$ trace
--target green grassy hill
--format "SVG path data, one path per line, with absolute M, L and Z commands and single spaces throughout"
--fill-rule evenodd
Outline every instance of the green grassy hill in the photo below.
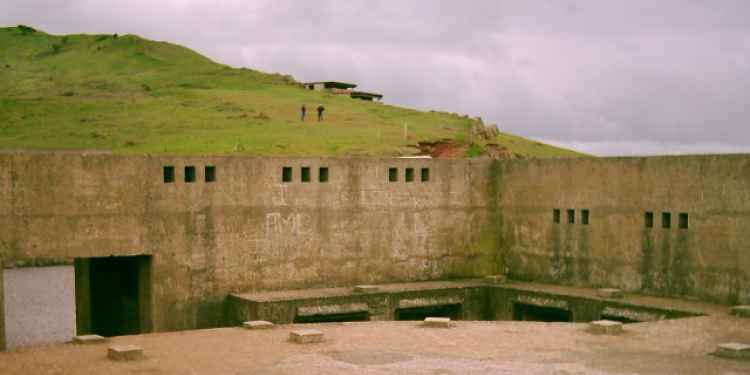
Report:
M 169 43 L 150 41 L 131 35 L 78 35 L 56 36 L 20 27 L 0 28 L 0 148 L 67 149 L 106 149 L 118 153 L 297 155 L 333 156 L 338 155 L 384 156 L 414 154 L 416 142 L 446 140 L 465 145 L 471 140 L 477 143 L 466 152 L 470 156 L 481 154 L 485 143 L 498 143 L 515 154 L 527 157 L 557 157 L 578 156 L 582 154 L 502 133 L 495 139 L 478 139 L 469 135 L 477 120 L 448 113 L 426 112 L 357 100 L 303 89 L 289 76 L 232 68 L 215 62 L 186 48 Z M 299 108 L 302 103 L 307 103 L 309 119 L 318 103 L 325 104 L 327 119 L 323 122 L 299 122 Z M 408 139 L 404 138 L 404 125 L 408 128 Z

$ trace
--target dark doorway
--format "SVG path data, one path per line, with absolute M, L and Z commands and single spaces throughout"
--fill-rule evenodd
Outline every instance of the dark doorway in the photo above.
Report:
M 572 322 L 572 315 L 570 311 L 558 308 L 537 306 L 524 304 L 514 303 L 513 308 L 513 320 L 518 321 L 558 322 Z
M 303 316 L 296 316 L 293 323 L 315 323 L 338 322 L 346 322 L 369 321 L 369 313 L 366 311 L 359 312 L 346 313 L 334 314 L 327 314 Z
M 462 304 L 447 304 L 445 305 L 438 305 L 408 308 L 398 309 L 396 310 L 395 319 L 399 321 L 421 321 L 428 317 L 447 317 L 453 320 L 459 320 L 462 316 Z
M 141 333 L 150 331 L 149 310 L 150 288 L 150 256 L 132 256 L 125 257 L 89 258 L 76 260 L 76 283 L 77 317 L 79 334 L 92 333 L 107 337 Z

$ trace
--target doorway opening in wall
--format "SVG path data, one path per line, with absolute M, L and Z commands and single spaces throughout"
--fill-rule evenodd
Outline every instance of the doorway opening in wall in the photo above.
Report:
M 558 308 L 550 307 L 545 307 L 525 304 L 517 303 L 513 303 L 513 321 L 526 321 L 549 322 L 572 322 L 572 315 L 570 311 Z
M 123 257 L 81 258 L 75 260 L 76 286 L 76 318 L 79 334 L 96 334 L 106 337 L 145 333 L 151 330 L 150 312 L 151 256 L 127 256 Z
M 453 320 L 460 320 L 462 316 L 462 304 L 447 304 L 445 305 L 436 305 L 407 308 L 402 308 L 396 309 L 395 316 L 395 320 L 400 321 L 421 321 L 428 317 L 447 317 Z

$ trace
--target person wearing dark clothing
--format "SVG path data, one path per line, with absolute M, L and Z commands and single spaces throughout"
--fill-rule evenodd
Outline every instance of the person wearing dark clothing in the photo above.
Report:
M 303 104 L 301 107 L 301 121 L 304 122 L 305 120 L 306 110 L 306 106 Z
M 322 121 L 323 119 L 323 113 L 325 109 L 322 104 L 319 104 L 318 108 L 317 106 L 318 121 Z

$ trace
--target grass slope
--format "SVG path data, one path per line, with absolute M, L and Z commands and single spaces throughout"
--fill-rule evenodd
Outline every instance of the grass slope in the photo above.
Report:
M 311 155 L 322 156 L 351 155 L 382 156 L 412 154 L 416 150 L 407 146 L 416 142 L 448 139 L 464 144 L 474 120 L 449 113 L 426 112 L 367 102 L 301 89 L 291 77 L 245 69 L 237 69 L 216 63 L 188 49 L 170 43 L 150 41 L 131 35 L 117 37 L 110 35 L 77 35 L 59 36 L 13 27 L 0 29 L 0 148 L 71 149 L 109 149 L 116 153 L 191 154 Z M 501 134 L 496 141 L 515 153 L 529 157 L 561 157 L 582 155 L 575 152 L 542 144 L 507 134 Z M 321 124 L 310 120 L 318 103 L 326 106 L 326 119 Z M 308 106 L 308 122 L 299 122 L 299 107 L 303 102 Z M 408 139 L 404 139 L 404 123 L 408 128 Z

